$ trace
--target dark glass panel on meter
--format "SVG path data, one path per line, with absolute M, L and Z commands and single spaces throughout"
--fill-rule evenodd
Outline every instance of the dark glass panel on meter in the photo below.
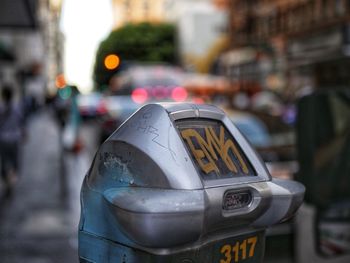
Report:
M 253 176 L 257 175 L 243 152 L 235 140 L 223 124 L 219 121 L 203 119 L 202 120 L 192 119 L 187 119 L 185 120 L 176 121 L 176 125 L 185 144 L 191 156 L 196 167 L 203 179 L 207 180 L 229 178 L 240 176 Z

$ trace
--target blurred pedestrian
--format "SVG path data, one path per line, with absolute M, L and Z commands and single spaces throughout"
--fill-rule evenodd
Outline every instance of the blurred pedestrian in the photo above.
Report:
M 42 64 L 37 62 L 36 62 L 31 65 L 29 70 L 30 74 L 25 80 L 24 84 L 25 94 L 24 98 L 26 102 L 27 106 L 31 112 L 34 112 L 40 109 L 44 106 L 45 102 L 46 92 L 45 83 L 45 79 L 42 73 Z
M 70 98 L 69 97 L 70 102 L 70 108 L 65 125 L 62 136 L 62 140 L 64 149 L 70 151 L 74 153 L 78 153 L 82 150 L 83 146 L 80 136 L 79 132 L 81 123 L 81 118 L 80 113 L 78 107 L 78 103 L 77 98 L 79 94 L 79 91 L 77 87 L 73 85 L 65 87 L 69 90 Z
M 23 116 L 19 105 L 16 104 L 13 99 L 13 87 L 9 85 L 4 85 L 1 91 L 2 102 L 0 105 L 0 155 L 1 177 L 4 183 L 5 187 L 5 196 L 7 197 L 12 194 L 14 184 L 17 180 L 18 164 L 19 146 L 24 133 L 24 129 Z

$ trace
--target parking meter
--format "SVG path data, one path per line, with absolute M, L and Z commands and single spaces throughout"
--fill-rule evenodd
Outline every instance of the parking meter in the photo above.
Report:
M 173 262 L 192 263 L 215 262 L 219 263 L 242 262 L 261 262 L 264 254 L 265 231 L 267 227 L 288 219 L 294 214 L 302 202 L 305 188 L 299 183 L 292 181 L 272 180 L 265 166 L 254 150 L 228 118 L 223 111 L 213 106 L 188 104 L 148 104 L 135 113 L 101 145 L 83 183 L 81 194 L 81 216 L 79 228 L 79 256 L 81 262 Z

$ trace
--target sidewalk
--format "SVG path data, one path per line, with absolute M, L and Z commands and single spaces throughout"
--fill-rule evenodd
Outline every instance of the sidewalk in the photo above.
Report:
M 29 120 L 27 130 L 27 139 L 23 146 L 20 177 L 15 189 L 12 199 L 0 201 L 0 258 L 2 263 L 32 263 L 61 263 L 78 262 L 77 249 L 77 217 L 72 218 L 70 208 L 66 198 L 62 198 L 61 191 L 61 172 L 59 128 L 48 111 L 38 113 Z M 77 215 L 77 211 L 73 213 Z

